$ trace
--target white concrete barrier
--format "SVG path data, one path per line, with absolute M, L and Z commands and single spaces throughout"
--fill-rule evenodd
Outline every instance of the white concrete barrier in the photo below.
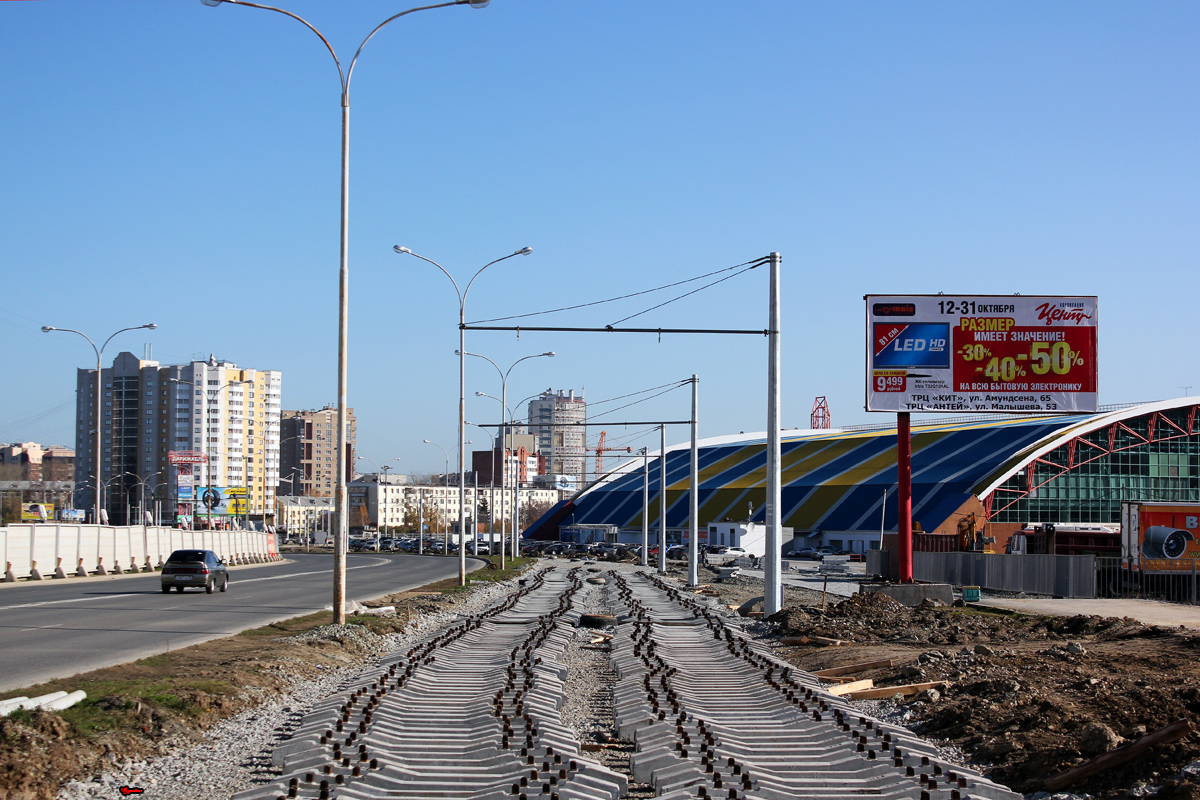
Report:
M 0 527 L 0 562 L 10 562 L 13 576 L 17 579 L 81 574 L 109 574 L 117 572 L 144 571 L 160 566 L 172 551 L 179 549 L 211 549 L 231 564 L 258 563 L 279 560 L 276 534 L 251 531 L 217 531 L 189 530 L 156 526 L 117 526 L 47 523 L 43 524 L 22 524 Z

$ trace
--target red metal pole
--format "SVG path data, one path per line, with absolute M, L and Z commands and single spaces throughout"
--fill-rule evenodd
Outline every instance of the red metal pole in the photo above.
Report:
M 898 553 L 899 579 L 901 583 L 913 583 L 913 560 L 911 478 L 911 441 L 910 412 L 898 412 L 898 439 L 897 448 L 898 474 Z

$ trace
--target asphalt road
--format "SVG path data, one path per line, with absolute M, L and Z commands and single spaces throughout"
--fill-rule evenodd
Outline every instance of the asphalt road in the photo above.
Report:
M 40 584 L 6 585 L 0 593 L 0 692 L 131 661 L 323 609 L 332 602 L 332 556 L 327 554 L 288 554 L 286 563 L 231 568 L 228 592 L 208 595 L 201 588 L 162 594 L 159 574 L 45 582 Z M 458 575 L 458 558 L 370 553 L 347 555 L 347 598 L 362 601 Z

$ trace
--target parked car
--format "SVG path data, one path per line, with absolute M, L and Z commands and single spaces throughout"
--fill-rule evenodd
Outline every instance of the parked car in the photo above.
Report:
M 221 592 L 226 592 L 229 580 L 226 562 L 210 550 L 176 550 L 168 557 L 161 571 L 161 588 L 163 593 L 168 593 L 173 586 L 180 594 L 186 586 L 203 587 L 210 595 L 218 585 Z
M 817 549 L 812 547 L 801 547 L 793 550 L 787 554 L 789 558 L 793 558 L 819 560 L 817 553 Z
M 834 555 L 844 556 L 848 556 L 851 562 L 862 562 L 866 560 L 864 554 L 849 550 L 843 549 L 834 551 Z
M 677 545 L 667 548 L 666 555 L 667 559 L 676 560 L 683 560 L 687 558 L 687 548 L 681 545 Z

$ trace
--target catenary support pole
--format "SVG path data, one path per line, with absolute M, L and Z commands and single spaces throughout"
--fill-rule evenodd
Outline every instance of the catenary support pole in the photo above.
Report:
M 649 468 L 648 447 L 642 447 L 643 461 L 643 498 L 641 552 L 640 565 L 648 566 L 649 534 Z
M 659 506 L 659 539 L 658 568 L 659 574 L 666 574 L 667 526 L 667 466 L 666 462 L 667 456 L 665 430 L 665 425 L 660 425 L 660 455 L 659 459 L 660 473 Z
M 699 533 L 698 516 L 699 512 L 698 425 L 699 380 L 697 374 L 692 374 L 692 404 L 689 485 L 689 563 L 688 586 L 695 587 L 699 582 L 698 573 L 699 551 Z
M 783 597 L 781 579 L 782 520 L 781 485 L 781 434 L 780 421 L 781 399 L 780 374 L 780 275 L 781 257 L 778 252 L 771 252 L 770 259 L 768 361 L 768 388 L 765 531 L 764 578 L 764 616 L 775 614 L 783 607 Z
M 898 494 L 898 554 L 899 580 L 903 583 L 913 583 L 913 554 L 911 484 L 911 433 L 909 412 L 899 412 L 897 430 Z

